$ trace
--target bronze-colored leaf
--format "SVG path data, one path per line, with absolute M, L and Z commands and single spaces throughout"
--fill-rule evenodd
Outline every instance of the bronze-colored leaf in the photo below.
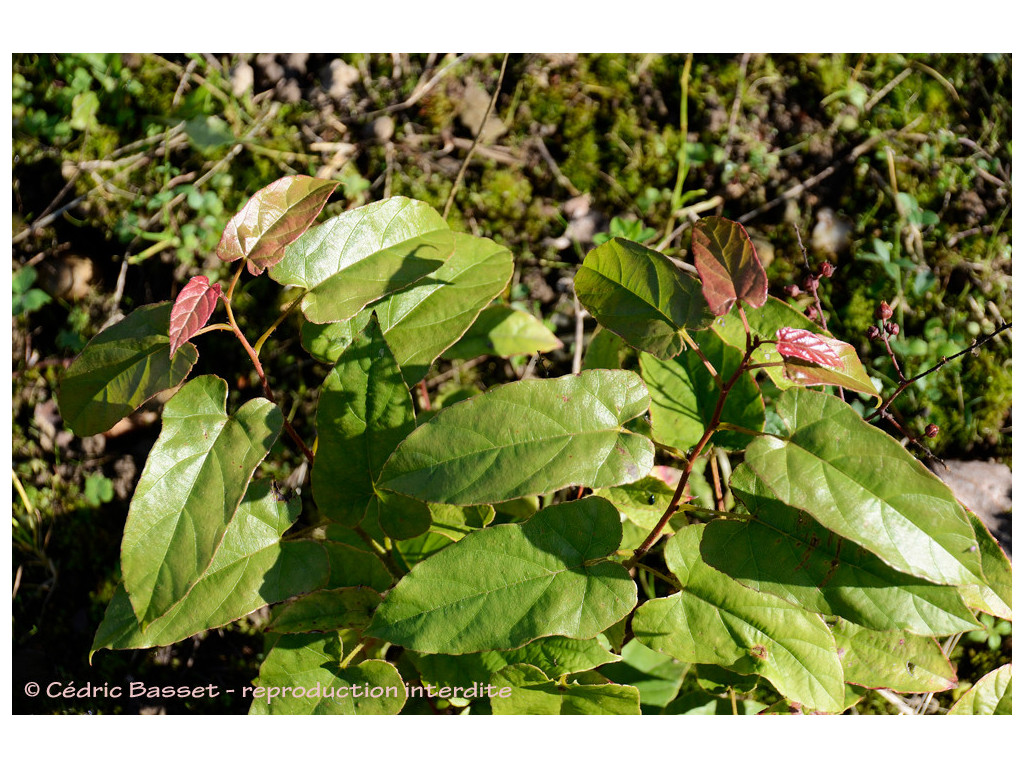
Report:
M 714 315 L 719 316 L 726 314 L 738 299 L 753 307 L 763 306 L 767 298 L 767 277 L 750 239 L 741 224 L 719 217 L 707 217 L 694 224 L 692 243 L 695 265 L 702 280 L 704 296 Z

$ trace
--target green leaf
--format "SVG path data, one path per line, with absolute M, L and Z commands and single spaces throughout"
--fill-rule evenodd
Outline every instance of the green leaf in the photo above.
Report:
M 465 335 L 444 354 L 447 359 L 469 359 L 483 355 L 493 355 L 506 358 L 516 355 L 530 355 L 549 352 L 562 347 L 562 342 L 537 318 L 528 312 L 501 305 L 493 305 L 484 309 Z
M 269 273 L 272 279 L 283 285 L 296 285 L 308 290 L 300 306 L 307 319 L 315 323 L 339 322 L 352 317 L 368 304 L 403 289 L 440 268 L 455 252 L 455 237 L 438 213 L 426 204 L 400 197 L 394 197 L 347 212 L 307 231 L 286 249 L 285 256 Z
M 98 507 L 113 500 L 114 490 L 112 480 L 99 473 L 88 475 L 83 490 L 83 494 L 91 507 Z
M 417 564 L 457 541 L 460 537 L 428 529 L 426 533 L 393 543 L 393 552 L 396 562 L 407 572 Z
M 527 495 L 547 493 L 571 485 L 602 487 L 624 484 L 647 475 L 653 465 L 653 443 L 622 426 L 647 411 L 649 398 L 641 379 L 633 372 L 596 370 L 549 380 L 527 380 L 501 385 L 483 394 L 444 409 L 408 436 L 384 467 L 379 486 L 427 501 L 457 504 L 495 503 Z
M 286 246 L 292 243 L 313 224 L 328 199 L 340 182 L 299 175 L 282 177 L 255 193 L 228 223 L 217 248 L 217 257 L 226 263 L 245 258 L 250 274 L 259 275 L 267 268 L 276 265 L 283 257 Z
M 645 353 L 640 356 L 643 377 L 651 394 L 651 421 L 653 440 L 686 453 L 697 444 L 712 420 L 720 392 L 720 388 L 703 362 L 694 352 L 687 350 L 674 359 L 664 361 Z M 758 386 L 749 374 L 741 374 L 728 394 L 719 421 L 759 431 L 764 427 L 764 406 Z M 724 381 L 728 381 L 742 361 L 743 354 L 726 344 L 709 332 L 694 333 L 694 340 Z M 750 442 L 752 436 L 732 430 L 719 430 L 712 437 L 711 444 L 728 449 L 740 450 Z
M 635 687 L 639 694 L 641 704 L 659 707 L 664 707 L 676 697 L 690 665 L 684 664 L 669 656 L 656 652 L 634 639 L 628 642 L 622 649 L 622 661 L 602 666 L 599 672 L 612 682 Z
M 619 657 L 609 652 L 601 643 L 601 638 L 575 639 L 554 636 L 540 638 L 518 649 L 457 655 L 437 654 L 411 654 L 413 663 L 419 672 L 424 683 L 439 686 L 459 686 L 465 689 L 475 684 L 488 681 L 493 673 L 513 664 L 529 664 L 539 669 L 552 678 L 583 671 L 611 662 L 619 661 Z M 478 696 L 485 696 L 486 692 L 480 692 Z
M 177 386 L 185 379 L 199 355 L 194 345 L 185 342 L 171 359 L 170 352 L 169 325 L 171 304 L 166 302 L 138 308 L 119 322 L 102 331 L 87 344 L 62 377 L 57 398 L 62 418 L 77 436 L 85 436 L 104 432 L 159 392 Z
M 747 521 L 717 520 L 707 525 L 700 549 L 706 563 L 750 588 L 770 593 L 815 612 L 839 616 L 874 630 L 902 629 L 924 635 L 947 635 L 976 628 L 977 623 L 953 587 L 941 586 L 894 570 L 876 556 L 851 541 L 841 539 L 815 521 L 810 515 L 780 502 L 745 463 L 733 472 L 731 483 L 735 495 L 752 515 Z
M 372 312 L 371 308 L 366 308 L 348 320 L 326 324 L 316 324 L 303 320 L 301 330 L 301 343 L 304 349 L 317 360 L 333 366 L 358 332 L 365 327 Z
M 904 632 L 883 632 L 871 630 L 840 619 L 832 628 L 843 667 L 845 681 L 868 688 L 885 688 L 904 693 L 919 693 L 943 691 L 956 687 L 956 674 L 934 638 L 921 637 Z
M 982 677 L 979 681 L 960 697 L 947 713 L 950 715 L 1012 715 L 1012 664 L 1006 664 Z
M 420 282 L 379 302 L 375 306 L 386 340 L 394 353 L 406 383 L 412 386 L 423 378 L 436 358 L 471 328 L 483 308 L 505 288 L 513 274 L 513 260 L 510 250 L 487 239 L 459 233 L 455 235 L 455 254 L 437 270 Z
M 693 227 L 692 248 L 695 265 L 701 278 L 703 294 L 713 314 L 719 316 L 727 314 L 738 299 L 754 308 L 763 306 L 767 298 L 767 276 L 752 243 L 743 226 L 736 222 L 719 217 L 706 217 L 698 221 Z
M 666 715 L 733 715 L 732 705 L 728 697 L 722 698 L 700 691 L 694 691 L 678 698 L 668 705 L 662 712 Z M 765 705 L 756 701 L 740 699 L 736 701 L 738 715 L 756 715 L 765 709 Z
M 276 441 L 284 420 L 276 405 L 260 397 L 247 402 L 232 417 L 226 415 L 227 382 L 215 376 L 201 376 L 187 383 L 165 405 L 162 430 L 149 456 L 132 500 L 122 542 L 121 563 L 125 586 L 142 628 L 162 617 L 186 597 L 207 570 L 223 543 L 225 533 L 236 516 L 252 474 Z
M 12 315 L 16 316 L 37 310 L 52 300 L 46 292 L 32 287 L 37 278 L 37 273 L 33 266 L 26 266 L 15 271 L 12 276 Z
M 503 290 L 512 275 L 513 263 L 510 251 L 487 239 L 456 233 L 454 255 L 437 270 L 422 280 L 371 305 L 347 321 L 327 325 L 303 324 L 303 346 L 318 359 L 334 363 L 357 331 L 365 325 L 371 310 L 376 312 L 386 341 L 396 359 L 406 383 L 411 386 L 423 378 L 433 361 L 470 328 L 482 308 Z
M 492 505 L 479 505 L 461 506 L 442 504 L 430 504 L 429 508 L 431 513 L 432 525 L 434 529 L 452 536 L 457 539 L 470 532 L 487 526 L 494 520 L 495 511 Z
M 618 547 L 622 529 L 617 511 L 604 499 L 591 497 L 545 508 L 521 525 L 501 525 L 474 532 L 414 567 L 387 596 L 367 633 L 418 652 L 456 654 L 516 648 L 542 636 L 557 635 L 578 639 L 591 638 L 626 615 L 636 603 L 636 587 L 623 566 L 602 559 Z
M 611 369 L 624 368 L 623 364 L 627 356 L 633 353 L 632 348 L 628 347 L 620 337 L 603 327 L 598 327 L 590 340 L 582 361 L 582 370 L 598 369 L 603 368 Z
M 610 684 L 593 684 L 563 683 L 551 680 L 539 669 L 528 664 L 515 664 L 507 667 L 491 676 L 491 684 L 499 689 L 490 696 L 493 715 L 523 715 L 527 714 L 560 715 L 640 715 L 639 693 L 635 687 Z
M 677 532 L 665 546 L 665 561 L 681 583 L 682 590 L 668 597 L 649 600 L 635 612 L 632 624 L 634 636 L 648 647 L 684 662 L 721 665 L 742 674 L 758 674 L 768 679 L 783 695 L 812 709 L 827 712 L 842 712 L 844 696 L 842 670 L 833 637 L 820 617 L 773 596 L 749 589 L 707 565 L 700 558 L 700 542 L 704 525 L 691 525 Z
M 392 664 L 377 660 L 366 660 L 356 666 L 340 667 L 342 648 L 337 634 L 310 635 L 302 634 L 285 634 L 278 639 L 261 666 L 259 678 L 254 682 L 253 701 L 248 714 L 331 715 L 374 715 L 397 714 L 405 704 L 406 692 L 402 678 Z
M 328 556 L 330 567 L 330 577 L 325 587 L 331 589 L 349 587 L 366 586 L 382 593 L 393 584 L 394 579 L 382 562 L 375 553 L 371 545 L 364 541 L 354 530 L 338 525 L 328 525 L 322 533 L 326 538 L 320 541 Z
M 191 144 L 202 152 L 208 152 L 237 142 L 229 124 L 222 118 L 216 115 L 197 116 L 185 122 L 185 131 Z
M 52 297 L 43 290 L 35 288 L 31 288 L 24 293 L 15 293 L 12 298 L 12 316 L 16 316 L 27 313 L 34 312 L 52 301 Z
M 301 505 L 297 496 L 286 502 L 277 500 L 268 481 L 257 481 L 250 485 L 244 499 L 225 530 L 222 543 L 208 566 L 185 597 L 164 614 L 141 629 L 124 586 L 118 587 L 95 637 L 92 652 L 100 649 L 144 648 L 169 645 L 202 631 L 225 625 L 262 607 L 323 586 L 328 579 L 328 558 L 318 542 L 301 540 L 281 542 L 280 538 L 299 516 Z
M 966 510 L 974 532 L 980 545 L 982 565 L 987 581 L 987 585 L 961 585 L 958 590 L 969 607 L 1012 621 L 1012 567 L 1009 559 L 984 523 L 971 510 Z
M 575 289 L 580 302 L 601 325 L 620 336 L 630 345 L 664 359 L 678 355 L 684 347 L 683 334 L 684 330 L 707 327 L 711 319 L 697 280 L 682 271 L 665 256 L 640 244 L 619 238 L 615 238 L 589 252 L 575 277 Z
M 808 330 L 829 339 L 830 334 L 791 306 L 774 297 L 769 297 L 763 307 L 744 310 L 752 333 L 760 339 L 775 340 L 779 329 L 786 327 Z M 845 345 L 837 350 L 843 363 L 842 372 L 825 373 L 825 369 L 817 369 L 816 376 L 843 376 L 841 380 L 825 382 L 841 385 L 848 389 L 866 393 L 880 400 L 877 390 L 852 347 Z M 741 319 L 735 312 L 715 319 L 712 329 L 728 344 L 742 350 L 746 347 L 746 332 Z M 807 373 L 812 366 L 801 366 L 790 361 L 786 368 L 782 365 L 765 368 L 772 381 L 782 390 L 796 386 L 796 382 L 787 377 L 787 367 L 790 375 L 798 377 Z M 783 363 L 783 358 L 771 343 L 759 347 L 752 356 L 752 363 Z
M 322 590 L 303 595 L 275 608 L 268 625 L 264 628 L 265 632 L 282 634 L 320 632 L 352 628 L 360 629 L 367 626 L 381 599 L 377 592 L 364 587 Z
M 87 92 L 75 94 L 72 100 L 72 106 L 69 124 L 71 128 L 81 131 L 90 130 L 96 130 L 100 127 L 96 117 L 100 107 L 99 97 L 92 90 Z
M 603 488 L 596 491 L 594 495 L 608 499 L 627 518 L 638 526 L 649 531 L 655 527 L 666 510 L 674 494 L 674 489 L 657 477 L 648 476 L 633 483 L 612 488 Z
M 968 518 L 947 487 L 889 435 L 865 422 L 851 407 L 838 398 L 811 390 L 794 389 L 785 391 L 777 402 L 777 411 L 784 424 L 784 435 L 757 437 L 746 450 L 747 463 L 781 502 L 808 512 L 824 526 L 869 550 L 895 569 L 940 584 L 984 583 L 978 543 Z
M 376 484 L 382 468 L 397 446 L 416 427 L 412 399 L 374 316 L 343 352 L 321 388 L 316 420 L 318 437 L 317 455 L 312 470 L 313 497 L 320 511 L 330 519 L 350 527 L 358 525 L 370 511 L 370 520 L 389 530 L 399 527 L 403 516 L 425 517 L 429 527 L 429 512 L 424 504 L 408 499 L 393 499 L 377 490 Z M 398 512 L 393 519 L 387 509 L 392 503 Z

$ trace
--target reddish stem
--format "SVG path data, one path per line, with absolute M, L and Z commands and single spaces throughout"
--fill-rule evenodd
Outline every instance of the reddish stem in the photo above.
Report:
M 750 343 L 739 366 L 727 383 L 722 387 L 711 419 L 702 436 L 690 453 L 672 498 L 666 510 L 655 527 L 626 564 L 627 569 L 637 563 L 661 537 L 665 528 L 676 511 L 685 488 L 697 460 L 719 426 L 726 399 L 731 389 L 747 369 L 747 364 L 752 354 L 764 341 Z
M 264 371 L 257 354 L 244 335 L 236 322 L 230 303 L 230 298 L 241 270 L 240 269 L 227 294 L 222 296 L 228 317 L 229 324 L 250 358 L 262 385 L 265 397 L 276 406 L 277 402 L 270 387 Z M 295 430 L 289 419 L 282 412 L 283 424 L 286 431 L 308 460 L 312 464 L 314 460 L 314 455 Z

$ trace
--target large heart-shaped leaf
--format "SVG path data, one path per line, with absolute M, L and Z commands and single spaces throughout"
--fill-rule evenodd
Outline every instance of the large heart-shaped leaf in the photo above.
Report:
M 671 360 L 664 361 L 645 353 L 640 356 L 643 377 L 651 395 L 651 423 L 653 440 L 685 452 L 697 444 L 711 422 L 721 390 L 702 360 L 694 352 L 687 350 Z M 756 431 L 764 427 L 764 406 L 759 389 L 750 374 L 742 374 L 729 392 L 720 415 L 720 421 Z M 742 353 L 724 343 L 712 332 L 696 332 L 693 338 L 723 380 L 729 380 L 742 361 Z M 738 451 L 751 441 L 750 435 L 731 430 L 719 430 L 712 438 L 712 444 Z
M 600 324 L 620 336 L 630 345 L 664 359 L 676 356 L 684 348 L 683 335 L 684 330 L 706 327 L 712 321 L 697 280 L 683 272 L 662 254 L 637 243 L 619 238 L 614 238 L 589 252 L 575 278 L 576 293 L 581 303 Z
M 357 665 L 341 668 L 342 645 L 336 633 L 320 634 L 288 634 L 280 636 L 261 665 L 259 677 L 253 684 L 253 701 L 248 714 L 331 715 L 375 715 L 396 714 L 403 708 L 407 696 L 404 682 L 395 667 L 385 661 L 367 660 Z
M 639 375 L 625 371 L 594 370 L 550 380 L 527 380 L 510 383 L 444 409 L 405 439 L 384 467 L 379 486 L 423 500 L 455 504 L 486 504 L 557 490 L 572 484 L 596 488 L 624 484 L 647 475 L 653 465 L 653 445 L 649 440 L 625 429 L 624 424 L 646 412 L 649 398 Z
M 225 625 L 262 607 L 323 586 L 328 579 L 328 557 L 318 542 L 301 540 L 281 542 L 281 536 L 297 519 L 302 507 L 297 496 L 287 502 L 279 501 L 271 489 L 269 481 L 259 481 L 251 484 L 241 504 L 224 531 L 223 540 L 209 564 L 185 597 L 142 629 L 139 625 L 124 587 L 119 586 L 97 631 L 92 650 L 138 648 L 170 645 L 201 631 Z
M 490 698 L 493 715 L 641 715 L 639 693 L 635 687 L 612 684 L 597 675 L 584 683 L 575 681 L 564 683 L 549 679 L 542 670 L 528 664 L 515 664 L 502 669 L 491 677 L 491 685 L 495 688 Z
M 423 378 L 433 361 L 471 327 L 483 308 L 505 288 L 513 273 L 513 260 L 510 250 L 487 239 L 464 234 L 455 234 L 455 254 L 442 266 L 422 281 L 379 302 L 375 306 L 385 338 L 394 353 L 404 379 L 411 386 Z
M 169 331 L 171 304 L 166 302 L 138 308 L 119 322 L 102 331 L 89 342 L 61 379 L 57 398 L 62 418 L 76 435 L 84 436 L 104 432 L 159 392 L 177 386 L 185 379 L 198 357 L 196 347 L 186 341 L 171 357 Z
M 830 346 L 840 359 L 842 366 L 832 368 L 804 363 L 794 359 L 785 360 L 773 344 L 762 344 L 753 354 L 752 363 L 777 363 L 779 365 L 765 368 L 773 383 L 782 390 L 798 385 L 831 384 L 871 395 L 880 400 L 877 388 L 868 375 L 852 346 L 834 340 Z M 831 335 L 788 304 L 774 297 L 769 297 L 764 305 L 758 308 L 748 308 L 745 312 L 751 333 L 761 339 L 774 340 L 781 328 L 807 330 L 827 339 Z M 742 350 L 746 347 L 746 332 L 742 320 L 737 314 L 728 314 L 715 320 L 711 328 L 728 344 Z
M 632 625 L 635 637 L 650 648 L 687 662 L 721 665 L 743 674 L 758 674 L 768 679 L 785 696 L 814 710 L 839 713 L 844 707 L 843 673 L 833 637 L 820 617 L 771 595 L 755 592 L 705 564 L 700 557 L 700 543 L 704 525 L 691 525 L 677 532 L 665 546 L 666 563 L 679 580 L 682 590 L 668 597 L 649 600 L 635 612 Z
M 429 512 L 423 502 L 401 497 L 395 500 L 377 490 L 376 484 L 382 468 L 397 446 L 416 426 L 411 396 L 374 316 L 343 352 L 322 386 L 317 411 L 318 449 L 312 472 L 313 497 L 322 513 L 332 520 L 351 527 L 359 524 L 370 509 L 373 522 L 393 531 L 386 516 L 380 520 L 381 509 L 394 504 L 417 507 L 420 511 L 404 509 L 403 516 L 425 517 L 429 527 Z M 411 535 L 424 532 L 424 527 Z
M 973 686 L 961 696 L 948 712 L 949 715 L 1012 715 L 1012 664 L 1007 664 L 985 675 Z
M 948 690 L 956 686 L 957 677 L 948 659 L 944 656 L 935 638 L 922 637 L 905 632 L 885 632 L 872 630 L 841 620 L 831 627 L 843 666 L 845 681 L 868 688 L 885 688 L 906 693 L 922 693 Z
M 217 255 L 222 261 L 231 262 L 246 257 L 248 270 L 255 276 L 282 260 L 285 248 L 309 228 L 319 214 L 328 199 L 340 182 L 296 175 L 281 178 L 255 193 L 229 222 L 225 229 L 217 249 Z
M 501 305 L 493 305 L 484 309 L 465 335 L 444 354 L 447 359 L 469 359 L 482 355 L 493 355 L 507 358 L 516 355 L 529 355 L 548 352 L 563 347 L 562 342 L 536 317 L 528 312 Z
M 989 530 L 976 514 L 967 509 L 971 524 L 980 546 L 982 565 L 987 583 L 983 585 L 961 585 L 959 591 L 967 605 L 975 609 L 1012 621 L 1012 568 L 1009 559 Z
M 774 594 L 794 604 L 816 612 L 840 616 L 873 630 L 905 629 L 923 635 L 947 635 L 976 628 L 977 623 L 954 587 L 940 586 L 893 569 L 866 549 L 839 537 L 815 521 L 811 515 L 779 502 L 745 463 L 734 471 L 731 482 L 734 493 L 752 515 L 746 520 L 716 520 L 707 525 L 700 549 L 706 563 L 753 589 Z
M 545 508 L 521 525 L 501 525 L 473 532 L 414 567 L 388 594 L 368 630 L 370 635 L 419 652 L 456 654 L 516 648 L 540 637 L 556 635 L 579 639 L 591 638 L 625 616 L 636 603 L 636 586 L 623 566 L 602 559 L 619 547 L 621 527 L 617 511 L 604 499 L 589 497 Z
M 719 316 L 727 314 L 738 299 L 752 307 L 763 306 L 767 298 L 767 276 L 752 243 L 743 226 L 736 222 L 719 217 L 706 217 L 698 221 L 693 227 L 692 246 L 695 265 L 701 278 L 703 294 L 713 314 Z
M 459 686 L 465 690 L 490 679 L 492 674 L 512 664 L 529 664 L 541 670 L 551 678 L 586 670 L 608 663 L 618 661 L 620 657 L 611 653 L 602 646 L 600 638 L 576 639 L 553 636 L 540 638 L 518 649 L 457 655 L 441 654 L 410 654 L 424 684 L 439 686 Z M 478 687 L 478 696 L 485 696 L 486 692 L 480 692 Z
M 378 593 L 366 587 L 317 590 L 296 598 L 275 608 L 264 631 L 270 633 L 299 633 L 322 632 L 352 628 L 361 629 L 368 625 L 381 599 Z
M 440 268 L 455 252 L 455 238 L 441 217 L 427 204 L 400 197 L 395 197 L 346 212 L 309 230 L 285 250 L 285 257 L 268 272 L 272 279 L 284 285 L 296 285 L 307 289 L 300 306 L 307 319 L 316 324 L 342 321 L 352 317 L 368 304 L 405 288 Z
M 795 389 L 785 391 L 777 403 L 777 411 L 785 426 L 782 436 L 759 436 L 747 447 L 747 464 L 764 481 L 774 497 L 788 505 L 806 511 L 826 527 L 866 548 L 895 569 L 940 584 L 985 584 L 978 544 L 969 519 L 948 488 L 889 435 L 865 422 L 850 406 L 836 397 L 811 390 Z
M 226 415 L 227 383 L 216 376 L 201 376 L 187 383 L 165 406 L 161 433 L 152 449 L 132 500 L 122 542 L 121 561 L 124 584 L 143 630 L 185 598 L 211 565 L 238 510 L 252 474 L 278 438 L 284 420 L 279 409 L 272 403 L 260 397 L 244 403 L 233 416 Z
M 180 291 L 171 310 L 169 331 L 170 341 L 170 357 L 172 358 L 177 350 L 206 324 L 215 309 L 217 301 L 221 295 L 221 288 L 219 284 L 211 285 L 208 278 L 200 275 L 192 278 Z

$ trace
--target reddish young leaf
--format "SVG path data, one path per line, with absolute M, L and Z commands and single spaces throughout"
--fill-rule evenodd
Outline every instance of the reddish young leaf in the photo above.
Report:
M 694 226 L 692 246 L 696 268 L 701 278 L 703 293 L 714 315 L 721 316 L 728 313 L 738 298 L 754 308 L 763 306 L 767 298 L 767 277 L 750 239 L 741 224 L 719 217 L 707 217 L 698 221 Z
M 296 175 L 282 178 L 255 193 L 229 222 L 225 229 L 217 249 L 217 257 L 229 263 L 246 256 L 248 270 L 255 276 L 282 260 L 286 246 L 292 243 L 312 225 L 328 199 L 340 182 Z
M 824 337 L 807 330 L 788 327 L 782 327 L 777 330 L 777 351 L 784 357 L 795 358 L 823 366 L 841 370 L 845 370 L 845 365 L 841 357 L 842 351 L 841 347 L 849 346 L 835 340 Z
M 216 303 L 222 292 L 221 286 L 215 282 L 212 286 L 206 276 L 196 276 L 191 279 L 179 293 L 172 308 L 170 316 L 170 354 L 172 358 L 177 350 L 206 324 L 215 309 Z

